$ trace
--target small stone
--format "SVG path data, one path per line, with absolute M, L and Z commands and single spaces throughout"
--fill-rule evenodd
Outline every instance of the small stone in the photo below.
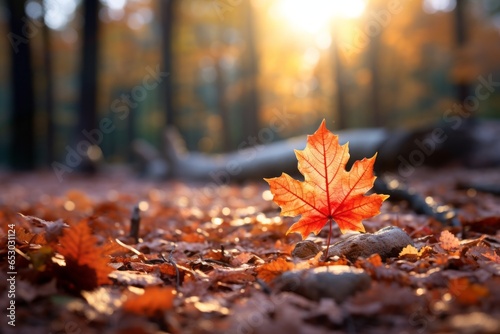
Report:
M 297 243 L 291 254 L 294 257 L 302 259 L 308 259 L 313 257 L 318 253 L 321 251 L 321 247 L 317 244 L 310 240 L 304 240 Z
M 378 253 L 383 261 L 391 257 L 397 257 L 403 248 L 409 245 L 414 245 L 413 241 L 406 232 L 399 228 L 394 226 L 386 227 L 374 233 L 370 233 L 356 234 L 339 241 L 330 246 L 328 257 L 339 256 L 344 255 L 349 261 L 354 262 L 359 257 L 366 258 L 376 253 Z
M 282 291 L 290 291 L 316 301 L 322 298 L 332 298 L 338 303 L 342 302 L 348 297 L 359 291 L 363 290 L 369 287 L 371 280 L 369 276 L 364 270 L 342 265 L 337 266 L 327 266 L 310 269 L 286 272 L 274 281 L 274 285 Z

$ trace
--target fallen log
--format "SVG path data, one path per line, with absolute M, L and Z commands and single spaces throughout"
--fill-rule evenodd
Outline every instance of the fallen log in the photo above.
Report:
M 495 134 L 500 128 L 500 122 L 473 121 L 475 122 L 464 122 L 460 128 L 454 128 L 441 123 L 433 127 L 414 130 L 391 130 L 380 128 L 354 129 L 336 131 L 341 144 L 349 142 L 350 162 L 378 154 L 374 171 L 379 175 L 389 171 L 401 178 L 410 177 L 414 170 L 421 165 L 438 166 L 458 162 L 467 166 L 483 167 L 500 164 L 496 150 L 500 150 L 499 139 Z M 304 148 L 306 144 L 306 135 L 263 145 L 248 147 L 229 153 L 209 155 L 197 152 L 188 152 L 181 136 L 175 128 L 168 128 L 165 132 L 163 153 L 154 153 L 154 148 L 142 141 L 133 145 L 134 150 L 147 167 L 145 174 L 153 177 L 170 178 L 207 182 L 219 185 L 278 176 L 283 172 L 293 175 L 298 175 L 297 160 L 294 150 Z M 426 214 L 443 223 L 459 224 L 454 213 L 437 212 L 435 208 L 428 205 L 420 195 L 410 192 L 402 185 L 392 189 L 380 177 L 375 184 L 375 191 L 392 195 L 394 200 L 405 200 L 418 213 Z M 481 164 L 479 165 L 477 151 L 481 152 Z M 494 134 L 485 136 L 488 132 Z
M 192 180 L 211 180 L 220 185 L 235 181 L 241 181 L 266 177 L 278 176 L 283 172 L 291 174 L 297 174 L 297 160 L 294 150 L 304 148 L 306 144 L 306 135 L 268 144 L 249 147 L 225 154 L 211 155 L 187 151 L 181 137 L 175 129 L 171 128 L 165 131 L 165 151 L 167 160 L 171 168 L 170 177 Z M 340 144 L 349 143 L 352 161 L 372 156 L 389 136 L 388 132 L 383 129 L 359 129 L 339 132 Z
M 375 170 L 378 174 L 390 171 L 403 178 L 410 177 L 414 169 L 422 165 L 437 166 L 458 162 L 467 165 L 474 165 L 476 161 L 474 152 L 483 147 L 493 147 L 490 142 L 498 142 L 498 137 L 484 139 L 484 125 L 464 123 L 463 127 L 456 129 L 443 125 L 414 130 L 391 130 L 380 128 L 352 129 L 336 131 L 341 144 L 349 142 L 350 162 L 372 156 L 378 152 Z M 210 181 L 219 184 L 278 176 L 283 172 L 290 174 L 298 174 L 297 161 L 294 150 L 299 150 L 305 147 L 307 137 L 305 135 L 263 145 L 257 145 L 222 154 L 207 154 L 196 152 L 188 152 L 181 136 L 175 128 L 167 128 L 164 133 L 164 152 L 155 154 L 153 146 L 147 147 L 146 141 L 138 140 L 133 145 L 133 150 L 147 164 L 155 164 L 155 168 L 150 167 L 150 175 L 195 181 Z M 483 153 L 482 166 L 498 164 L 498 155 L 494 154 L 488 160 Z M 164 161 L 164 167 L 158 168 L 163 164 L 159 161 Z

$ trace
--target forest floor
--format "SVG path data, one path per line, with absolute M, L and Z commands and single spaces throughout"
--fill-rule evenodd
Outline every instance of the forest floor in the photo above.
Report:
M 460 226 L 446 226 L 428 217 L 414 213 L 405 202 L 384 202 L 381 214 L 364 222 L 367 232 L 374 232 L 386 226 L 399 226 L 413 239 L 415 249 L 383 261 L 376 255 L 351 261 L 341 256 L 322 262 L 318 256 L 303 261 L 290 255 L 301 236 L 285 233 L 296 218 L 281 218 L 264 181 L 217 187 L 207 184 L 193 184 L 177 181 L 146 181 L 122 172 L 107 173 L 92 177 L 70 176 L 61 183 L 50 173 L 16 174 L 8 173 L 0 174 L 0 256 L 1 262 L 0 305 L 4 315 L 0 324 L 1 333 L 333 333 L 500 333 L 500 196 L 472 188 L 476 184 L 500 186 L 500 173 L 496 170 L 471 170 L 449 168 L 438 170 L 418 170 L 405 182 L 428 201 L 456 211 Z M 345 265 L 363 270 L 371 279 L 341 302 L 330 298 L 309 299 L 298 293 L 280 290 L 275 279 L 284 272 L 308 269 L 327 265 Z M 130 236 L 132 211 L 136 205 L 141 209 L 138 241 Z M 314 241 L 325 247 L 328 231 L 326 227 Z M 334 226 L 332 243 L 342 238 L 339 229 Z

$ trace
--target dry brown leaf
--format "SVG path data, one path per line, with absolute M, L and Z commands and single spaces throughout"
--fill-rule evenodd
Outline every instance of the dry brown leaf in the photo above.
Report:
M 23 245 L 29 245 L 33 244 L 44 245 L 47 243 L 43 235 L 41 234 L 37 234 L 25 229 L 25 228 L 16 226 L 15 230 L 16 232 L 16 238 L 17 242 Z
M 496 253 L 492 251 L 483 254 L 483 256 L 496 263 L 500 263 L 500 256 Z

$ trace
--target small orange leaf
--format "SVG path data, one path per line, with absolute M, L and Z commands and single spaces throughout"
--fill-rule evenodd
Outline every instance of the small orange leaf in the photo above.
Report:
M 146 287 L 144 293 L 144 294 L 131 297 L 123 304 L 123 308 L 125 311 L 142 315 L 153 316 L 163 311 L 171 309 L 173 307 L 173 303 L 175 296 L 175 290 L 171 287 Z
M 408 256 L 413 256 L 417 257 L 419 255 L 419 251 L 413 246 L 410 244 L 403 248 L 399 254 L 399 257 Z
M 288 262 L 283 258 L 279 258 L 274 261 L 263 265 L 257 268 L 257 277 L 265 281 L 266 282 L 270 282 L 276 277 L 284 272 L 294 269 L 294 263 Z
M 382 203 L 389 196 L 378 194 L 364 195 L 371 189 L 376 178 L 373 173 L 373 168 L 376 156 L 355 162 L 349 172 L 345 168 L 349 159 L 348 144 L 340 146 L 337 136 L 327 130 L 324 119 L 318 130 L 312 135 L 308 136 L 306 148 L 301 151 L 295 150 L 298 161 L 298 169 L 304 176 L 304 182 L 295 180 L 284 172 L 280 177 L 264 179 L 269 183 L 274 202 L 282 208 L 281 215 L 286 216 L 294 216 L 301 215 L 300 220 L 291 226 L 287 233 L 299 232 L 304 240 L 310 233 L 318 234 L 327 222 L 335 221 L 343 233 L 350 231 L 365 231 L 361 221 L 379 214 Z
M 92 234 L 86 220 L 82 221 L 72 226 L 68 229 L 64 230 L 63 235 L 59 240 L 60 244 L 56 249 L 65 258 L 66 266 L 61 267 L 59 278 L 71 290 L 77 291 L 86 290 L 91 290 L 100 285 L 105 284 L 110 282 L 108 275 L 114 269 L 107 265 L 108 261 L 102 254 L 101 248 L 96 246 L 97 240 Z
M 376 253 L 367 258 L 367 262 L 368 262 L 374 266 L 374 267 L 378 267 L 382 266 L 382 260 L 379 254 Z
M 402 258 L 412 260 L 416 260 L 429 253 L 432 249 L 431 247 L 427 246 L 422 247 L 420 250 L 411 245 L 407 245 L 407 246 L 403 248 L 399 254 L 399 257 Z
M 453 234 L 446 230 L 445 230 L 440 234 L 439 241 L 441 245 L 441 246 L 444 250 L 448 250 L 448 251 L 456 249 L 460 247 L 460 242 Z

